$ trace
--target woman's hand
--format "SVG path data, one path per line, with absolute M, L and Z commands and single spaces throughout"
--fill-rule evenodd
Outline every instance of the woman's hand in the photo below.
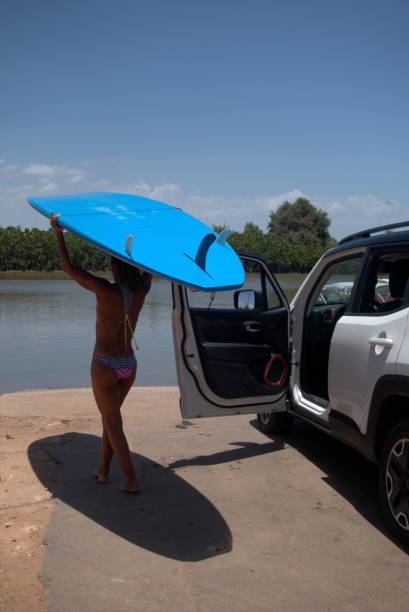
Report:
M 60 226 L 59 226 L 57 221 L 58 219 L 61 215 L 59 214 L 52 214 L 52 216 L 50 222 L 51 227 L 53 228 L 56 233 L 61 233 L 63 232 L 63 228 Z

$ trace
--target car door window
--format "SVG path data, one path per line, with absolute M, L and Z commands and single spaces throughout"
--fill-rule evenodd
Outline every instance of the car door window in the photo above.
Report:
M 237 309 L 237 291 L 241 291 L 250 290 L 255 292 L 255 303 L 256 309 L 264 308 L 264 310 L 282 307 L 282 303 L 281 299 L 277 291 L 265 274 L 265 270 L 261 263 L 253 260 L 245 260 L 242 262 L 245 273 L 245 281 L 242 287 L 238 290 L 219 291 L 212 293 L 200 291 L 190 288 L 187 291 L 189 307 L 195 309 L 208 309 L 215 310 L 219 309 L 226 310 L 233 310 Z
M 320 284 L 318 294 L 314 303 L 315 306 L 322 305 L 334 306 L 339 305 L 343 306 L 349 303 L 356 278 L 362 263 L 362 256 L 359 256 L 333 264 L 326 272 Z

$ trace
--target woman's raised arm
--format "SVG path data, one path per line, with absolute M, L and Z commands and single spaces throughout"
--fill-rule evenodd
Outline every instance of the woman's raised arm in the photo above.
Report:
M 83 287 L 95 293 L 100 293 L 110 287 L 110 283 L 105 279 L 95 276 L 71 263 L 65 241 L 62 228 L 58 224 L 58 219 L 59 215 L 53 215 L 50 223 L 57 236 L 59 253 L 62 267 L 63 270 L 68 274 L 79 284 Z

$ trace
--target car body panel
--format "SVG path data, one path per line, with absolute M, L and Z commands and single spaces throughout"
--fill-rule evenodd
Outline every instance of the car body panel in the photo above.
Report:
M 408 308 L 378 316 L 349 315 L 341 317 L 335 328 L 331 344 L 329 363 L 329 387 L 330 409 L 343 413 L 354 421 L 362 433 L 366 433 L 370 407 L 374 390 L 378 380 L 382 377 L 396 374 L 397 368 L 397 361 L 405 336 L 408 323 Z M 370 343 L 370 340 L 378 338 L 380 342 L 389 339 L 394 343 L 391 347 Z

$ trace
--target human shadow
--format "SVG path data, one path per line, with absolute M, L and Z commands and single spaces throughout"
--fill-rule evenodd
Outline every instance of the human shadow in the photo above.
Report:
M 232 442 L 231 445 L 241 447 L 208 455 L 201 455 L 186 459 L 178 460 L 168 465 L 171 469 L 176 469 L 193 465 L 198 466 L 207 466 L 238 461 L 284 449 L 284 444 L 280 441 L 271 441 L 273 442 L 263 444 L 250 442 Z
M 408 549 L 398 541 L 388 530 L 381 512 L 378 490 L 378 473 L 377 466 L 369 461 L 357 451 L 305 422 L 296 419 L 291 432 L 285 435 L 273 435 L 274 441 L 280 441 L 295 449 L 315 465 L 324 473 L 323 480 L 343 497 L 370 523 L 378 530 L 392 541 L 402 550 L 407 553 Z M 252 420 L 250 424 L 259 431 L 256 420 Z M 272 439 L 271 435 L 263 434 Z
M 232 551 L 232 534 L 223 517 L 214 505 L 199 491 L 169 469 L 144 456 L 133 453 L 133 459 L 141 478 L 143 490 L 139 495 L 123 494 L 116 489 L 121 476 L 118 466 L 113 464 L 111 477 L 114 484 L 101 485 L 91 477 L 100 446 L 100 437 L 78 433 L 67 433 L 63 435 L 44 438 L 36 441 L 29 446 L 28 456 L 34 471 L 41 482 L 54 496 L 112 532 L 137 546 L 166 557 L 183 561 L 198 561 Z M 54 477 L 50 477 L 50 469 L 45 463 L 50 463 L 50 457 L 59 465 Z

